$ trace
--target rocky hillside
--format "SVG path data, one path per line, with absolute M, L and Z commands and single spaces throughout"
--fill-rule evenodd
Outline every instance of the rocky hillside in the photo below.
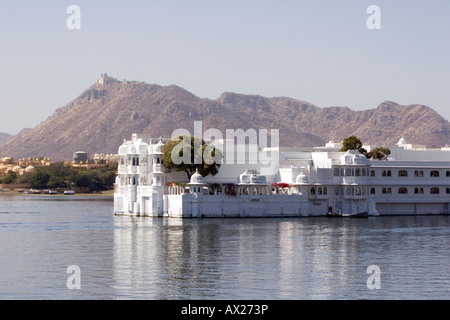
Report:
M 284 97 L 267 98 L 255 95 L 247 95 L 225 92 L 216 100 L 200 98 L 177 86 L 161 86 L 139 82 L 113 81 L 103 85 L 96 83 L 67 105 L 59 109 L 44 122 L 35 128 L 23 133 L 7 144 L 0 147 L 0 156 L 10 155 L 16 158 L 42 155 L 56 160 L 71 159 L 73 152 L 82 150 L 91 153 L 116 153 L 124 138 L 129 139 L 134 132 L 148 133 L 156 137 L 163 136 L 168 137 L 176 128 L 184 128 L 193 133 L 193 120 L 203 120 L 203 129 L 216 128 L 224 132 L 228 128 L 280 129 L 280 146 L 312 146 L 323 145 L 330 140 L 339 141 L 355 133 L 364 143 L 371 144 L 394 145 L 403 134 L 409 143 L 425 144 L 429 146 L 442 146 L 450 142 L 449 130 L 450 123 L 429 107 L 421 105 L 402 106 L 392 102 L 383 102 L 375 109 L 360 111 L 354 111 L 346 107 L 319 108 L 307 102 Z
M 0 146 L 1 146 L 7 143 L 13 139 L 13 136 L 9 134 L 5 133 L 1 133 L 0 131 Z

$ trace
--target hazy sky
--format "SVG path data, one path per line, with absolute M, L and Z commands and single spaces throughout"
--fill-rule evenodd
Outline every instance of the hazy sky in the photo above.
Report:
M 95 82 L 102 72 L 122 80 L 133 80 L 164 85 L 176 84 L 200 97 L 215 99 L 225 91 L 266 96 L 286 96 L 307 101 L 320 107 L 347 106 L 355 110 L 376 108 L 382 101 L 389 100 L 402 104 L 424 104 L 436 109 L 445 119 L 450 119 L 450 0 L 415 1 L 411 0 L 327 0 L 266 1 L 262 0 L 156 1 L 99 1 L 63 0 L 15 1 L 1 0 L 0 5 L 0 132 L 15 134 L 25 127 L 33 128 L 46 119 L 58 108 L 67 104 Z M 381 29 L 370 30 L 365 22 L 372 16 L 365 11 L 371 5 L 377 5 L 381 10 Z M 80 7 L 80 29 L 69 30 L 65 21 L 72 15 L 66 12 L 70 4 Z

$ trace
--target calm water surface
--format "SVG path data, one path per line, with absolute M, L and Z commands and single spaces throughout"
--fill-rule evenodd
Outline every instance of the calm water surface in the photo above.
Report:
M 450 299 L 450 216 L 384 217 L 361 219 L 296 218 L 282 219 L 218 219 L 188 220 L 149 218 L 136 218 L 112 215 L 113 203 L 111 197 L 0 195 L 0 299 L 427 299 Z M 366 268 L 371 265 L 379 265 L 381 286 L 380 290 L 368 290 Z M 81 289 L 68 290 L 67 279 L 72 275 L 66 272 L 70 265 L 79 265 Z

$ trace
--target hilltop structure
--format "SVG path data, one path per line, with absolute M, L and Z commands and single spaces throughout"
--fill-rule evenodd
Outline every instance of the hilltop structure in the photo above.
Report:
M 97 80 L 97 84 L 101 85 L 101 86 L 116 82 L 118 82 L 119 81 L 115 78 L 109 76 L 105 73 L 106 74 L 101 74 L 100 78 Z
M 376 216 L 385 215 L 450 214 L 450 152 L 446 149 L 420 150 L 406 148 L 404 142 L 391 147 L 392 155 L 402 160 L 370 160 L 355 150 L 339 152 L 341 144 L 329 142 L 326 147 L 304 148 L 280 148 L 269 150 L 263 149 L 258 152 L 275 152 L 280 156 L 275 170 L 259 164 L 222 164 L 219 173 L 214 176 L 202 177 L 197 171 L 188 181 L 185 174 L 167 170 L 162 163 L 162 147 L 169 139 L 155 139 L 145 135 L 133 134 L 132 139 L 123 143 L 119 148 L 119 164 L 115 187 L 114 214 L 167 217 L 276 217 L 323 216 L 330 214 L 338 216 L 367 214 Z M 408 159 L 413 152 L 415 160 Z

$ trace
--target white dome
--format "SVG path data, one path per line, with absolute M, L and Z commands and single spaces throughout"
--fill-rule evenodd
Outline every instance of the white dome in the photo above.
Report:
M 344 155 L 340 157 L 340 164 L 345 164 L 349 165 L 356 164 L 361 164 L 363 165 L 368 164 L 368 160 L 366 156 L 362 155 L 358 150 L 348 150 Z
M 267 184 L 265 176 L 257 175 L 259 174 L 254 173 L 250 178 L 250 184 Z
M 253 170 L 249 169 L 243 173 L 239 176 L 238 181 L 239 184 L 266 184 L 266 177 L 262 175 L 258 174 L 257 170 Z
M 362 154 L 358 154 L 360 155 L 355 155 L 355 157 L 353 159 L 353 163 L 356 164 L 368 164 L 368 160 L 367 157 Z
M 303 173 L 303 169 L 298 176 L 296 178 L 296 184 L 308 184 L 308 177 Z
M 140 154 L 146 154 L 148 151 L 148 144 L 142 141 L 142 139 L 139 139 L 137 142 L 137 149 Z
M 203 182 L 203 177 L 198 171 L 198 169 L 196 169 L 196 171 L 191 177 L 190 182 L 191 186 L 193 184 L 197 184 L 197 185 L 201 184 L 205 184 Z
M 164 142 L 163 144 L 161 137 L 159 141 L 153 148 L 153 154 L 162 154 L 162 149 L 164 145 Z
M 24 170 L 28 173 L 36 171 L 35 170 L 35 168 L 34 167 L 30 165 L 31 166 L 29 166 Z
M 12 171 L 17 173 L 18 172 L 19 172 L 23 169 L 19 166 L 14 166 L 16 167 L 13 167 Z
M 398 146 L 402 145 L 406 145 L 407 143 L 406 139 L 402 136 L 398 142 L 397 145 L 400 145 Z
M 126 142 L 126 140 L 124 140 L 123 144 L 119 147 L 119 151 L 118 154 L 121 155 L 126 155 L 128 151 L 128 146 Z

